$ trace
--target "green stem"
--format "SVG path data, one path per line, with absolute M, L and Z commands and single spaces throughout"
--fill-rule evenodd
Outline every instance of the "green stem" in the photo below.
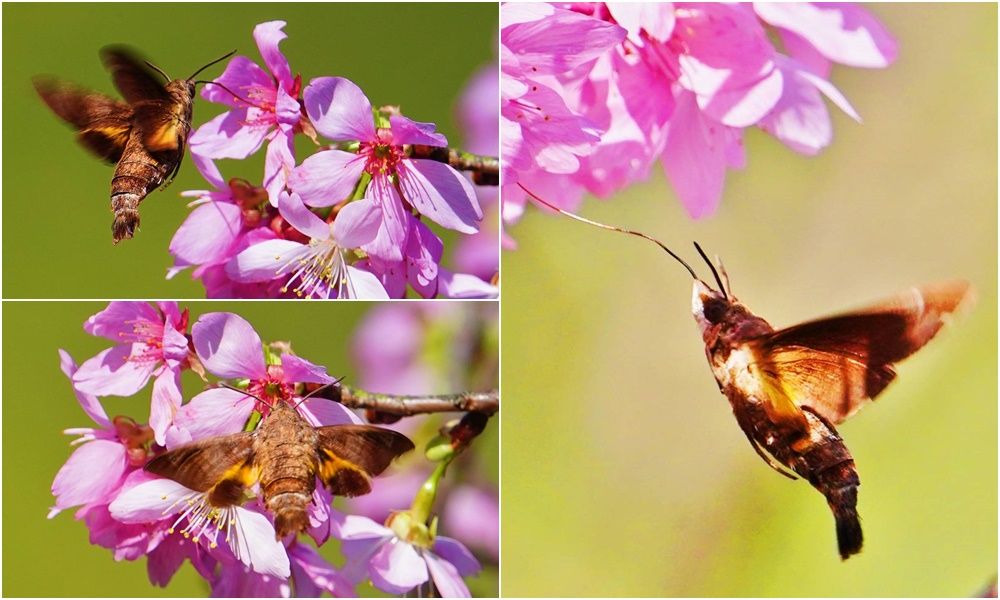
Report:
M 427 524 L 429 520 L 438 489 L 439 484 L 444 475 L 451 460 L 451 457 L 446 460 L 438 463 L 429 478 L 426 480 L 417 493 L 411 507 L 411 513 L 415 521 L 422 524 Z

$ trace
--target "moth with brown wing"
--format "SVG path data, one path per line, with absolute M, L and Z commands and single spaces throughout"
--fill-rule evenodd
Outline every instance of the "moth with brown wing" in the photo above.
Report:
M 638 237 L 654 243 L 682 265 L 694 279 L 692 311 L 702 334 L 706 355 L 721 392 L 728 398 L 738 424 L 759 456 L 773 469 L 791 479 L 801 476 L 824 495 L 834 515 L 840 556 L 845 559 L 861 551 L 863 536 L 857 509 L 857 491 L 860 481 L 852 456 L 834 427 L 879 395 L 895 377 L 894 364 L 919 350 L 941 329 L 947 316 L 973 297 L 970 284 L 962 280 L 917 287 L 864 309 L 779 330 L 751 312 L 733 296 L 727 275 L 720 262 L 718 271 L 697 242 L 694 247 L 709 266 L 719 289 L 715 290 L 701 280 L 691 266 L 662 242 L 644 233 L 597 222 L 556 207 L 518 183 L 530 197 L 552 210 L 592 226 Z
M 729 401 L 737 421 L 756 452 L 776 471 L 793 479 L 800 475 L 825 496 L 835 519 L 839 553 L 844 560 L 862 549 L 863 537 L 857 509 L 857 491 L 860 481 L 852 455 L 834 428 L 880 394 L 896 376 L 893 365 L 920 349 L 942 328 L 945 318 L 973 295 L 969 283 L 960 281 L 917 287 L 863 309 L 778 330 L 735 300 L 726 277 L 720 278 L 714 266 L 698 247 L 713 273 L 720 289 L 714 290 L 695 276 L 692 310 L 705 344 L 706 355 L 720 389 Z
M 313 427 L 289 404 L 279 400 L 255 431 L 210 438 L 171 450 L 152 459 L 144 468 L 149 472 L 170 479 L 192 490 L 205 493 L 209 506 L 219 509 L 242 504 L 249 489 L 258 481 L 264 505 L 273 514 L 277 540 L 309 527 L 307 508 L 312 499 L 317 476 L 333 495 L 352 497 L 368 493 L 371 489 L 370 478 L 382 473 L 396 457 L 413 449 L 415 445 L 405 436 L 392 430 L 366 425 L 336 425 Z
M 112 229 L 114 243 L 133 237 L 140 222 L 138 207 L 147 194 L 175 177 L 180 167 L 192 118 L 192 109 L 197 75 L 206 68 L 232 55 L 234 51 L 202 67 L 188 78 L 172 80 L 158 68 L 139 58 L 135 52 L 125 47 L 115 46 L 102 49 L 101 56 L 125 102 L 53 78 L 37 76 L 34 80 L 35 89 L 53 112 L 76 129 L 78 141 L 101 159 L 116 165 L 111 184 L 111 208 L 114 214 Z

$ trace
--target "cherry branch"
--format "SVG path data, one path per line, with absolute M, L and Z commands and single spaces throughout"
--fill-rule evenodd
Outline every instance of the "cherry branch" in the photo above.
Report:
M 499 185 L 499 159 L 496 157 L 472 154 L 451 148 L 420 145 L 411 145 L 409 149 L 409 156 L 413 158 L 428 159 L 445 163 L 459 171 L 467 171 L 472 173 L 474 183 L 480 185 L 495 186 Z
M 348 408 L 374 411 L 400 417 L 443 412 L 463 412 L 484 414 L 487 418 L 499 411 L 499 394 L 496 389 L 485 392 L 465 392 L 453 394 L 407 395 L 399 395 L 372 393 L 342 384 L 327 387 L 317 392 L 316 396 L 338 402 Z

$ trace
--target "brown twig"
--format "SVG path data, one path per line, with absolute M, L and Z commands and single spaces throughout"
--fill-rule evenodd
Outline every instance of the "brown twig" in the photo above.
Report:
M 442 412 L 459 412 L 480 413 L 490 417 L 499 410 L 499 395 L 497 389 L 484 392 L 464 392 L 455 394 L 427 395 L 397 395 L 372 393 L 342 384 L 327 387 L 318 392 L 317 396 L 336 401 L 349 408 L 369 410 L 394 415 L 399 417 Z
M 473 180 L 477 185 L 492 186 L 499 186 L 499 159 L 491 156 L 478 155 L 460 151 L 452 148 L 420 145 L 411 145 L 408 150 L 411 158 L 428 159 L 445 163 L 457 170 L 472 172 Z

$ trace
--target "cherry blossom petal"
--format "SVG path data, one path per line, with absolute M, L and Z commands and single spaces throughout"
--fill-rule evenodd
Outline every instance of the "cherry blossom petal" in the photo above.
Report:
M 275 539 L 275 530 L 269 519 L 262 514 L 238 506 L 234 508 L 241 535 L 235 536 L 230 541 L 230 545 L 234 547 L 234 551 L 241 562 L 257 573 L 283 578 L 287 578 L 290 574 L 290 567 L 287 553 L 284 546 Z
M 354 515 L 347 515 L 342 522 L 338 536 L 340 540 L 351 541 L 368 540 L 378 538 L 394 536 L 392 530 L 366 517 Z
M 238 391 L 225 388 L 213 388 L 200 393 L 178 409 L 173 419 L 173 427 L 167 432 L 165 445 L 169 448 L 179 447 L 190 442 L 215 436 L 241 432 L 255 405 L 255 399 Z
M 200 174 L 217 190 L 226 189 L 227 185 L 218 167 L 212 159 L 193 152 L 191 154 L 192 161 Z M 187 196 L 192 192 L 182 192 L 181 196 Z
M 431 552 L 425 552 L 424 557 L 426 561 L 426 565 L 433 580 L 435 588 L 442 598 L 467 598 L 471 596 L 467 586 L 455 566 L 449 562 L 438 557 Z
M 187 358 L 188 352 L 188 342 L 187 338 L 183 332 L 176 329 L 173 322 L 179 322 L 168 317 L 163 326 L 163 334 L 160 341 L 162 348 L 163 359 L 169 369 L 179 371 L 180 362 Z
M 337 141 L 372 141 L 375 136 L 375 127 L 371 104 L 361 89 L 348 79 L 337 77 L 320 77 L 312 80 L 303 93 L 307 114 L 315 129 L 329 139 Z
M 292 89 L 294 83 L 289 65 L 286 58 L 279 49 L 279 43 L 288 36 L 281 29 L 286 25 L 286 21 L 277 20 L 258 24 L 254 29 L 253 36 L 265 64 L 274 76 L 278 83 L 285 89 Z
M 429 576 L 426 563 L 413 546 L 394 537 L 381 546 L 372 557 L 369 563 L 369 575 L 374 585 L 381 590 L 396 594 L 402 594 L 427 581 Z
M 422 214 L 444 227 L 465 233 L 475 233 L 483 215 L 471 183 L 463 176 L 448 165 L 435 161 L 423 159 L 403 160 L 398 171 L 399 185 L 403 195 Z
M 268 197 L 272 206 L 277 206 L 280 193 L 285 189 L 289 175 L 295 167 L 293 140 L 293 134 L 287 134 L 279 128 L 275 136 L 268 144 L 265 156 L 265 166 L 263 184 L 268 193 Z
M 549 74 L 564 72 L 592 60 L 623 40 L 627 32 L 622 27 L 573 11 L 537 4 L 513 4 L 505 5 L 501 12 L 505 25 L 501 26 L 502 45 L 508 48 L 517 59 L 519 64 L 530 65 L 533 72 Z
M 271 128 L 267 123 L 273 123 L 273 115 L 268 121 L 267 114 L 256 108 L 237 108 L 217 116 L 201 126 L 192 133 L 188 141 L 192 153 L 209 158 L 227 158 L 242 159 L 254 153 L 261 147 Z M 254 123 L 263 120 L 261 125 L 248 126 L 247 123 Z
M 131 345 L 121 344 L 105 350 L 84 362 L 73 376 L 73 383 L 80 392 L 102 396 L 108 395 L 123 396 L 131 396 L 144 387 L 151 376 L 156 365 L 153 361 L 130 361 Z
M 874 68 L 886 67 L 896 60 L 897 44 L 895 40 L 874 16 L 863 7 L 846 4 L 803 3 L 754 3 L 754 9 L 758 16 L 773 26 L 791 31 L 807 39 L 818 51 L 831 60 L 850 66 Z
M 330 225 L 306 207 L 298 193 L 281 193 L 279 200 L 278 207 L 282 217 L 296 229 L 314 239 L 322 240 L 327 239 L 331 236 Z
M 435 131 L 435 123 L 424 123 L 411 120 L 401 115 L 391 115 L 389 120 L 392 134 L 393 143 L 399 145 L 406 145 L 415 144 L 440 147 L 448 146 L 447 138 L 442 134 Z
M 481 566 L 479 562 L 474 556 L 463 544 L 456 540 L 445 536 L 436 536 L 432 552 L 453 565 L 461 575 L 465 576 L 480 572 Z
M 162 322 L 162 317 L 153 306 L 145 302 L 113 301 L 103 310 L 89 317 L 83 326 L 84 330 L 91 335 L 104 337 L 116 343 L 122 343 L 121 332 L 131 332 L 137 322 L 144 321 L 156 323 Z
M 107 502 L 120 486 L 128 466 L 125 447 L 117 440 L 97 439 L 80 445 L 59 470 L 53 482 L 51 490 L 56 499 L 54 511 L 49 513 L 49 519 L 60 511 L 74 506 Z
M 173 511 L 178 511 L 187 505 L 179 500 L 190 495 L 193 491 L 169 479 L 155 479 L 140 484 L 120 494 L 109 506 L 110 513 L 113 518 L 123 523 L 142 523 L 159 521 L 165 518 L 165 512 L 169 507 L 174 506 Z
M 161 373 L 154 379 L 150 412 L 149 425 L 153 430 L 156 443 L 162 445 L 166 445 L 166 431 L 180 408 L 183 400 L 180 389 L 180 373 L 171 371 L 164 368 Z
M 309 398 L 299 405 L 298 410 L 309 423 L 315 427 L 330 425 L 349 424 L 364 424 L 363 420 L 352 411 L 338 402 L 334 402 L 323 398 Z
M 151 583 L 160 587 L 165 587 L 179 569 L 186 558 L 191 558 L 192 564 L 197 566 L 200 562 L 200 552 L 196 544 L 180 535 L 167 535 L 147 556 L 147 573 Z
M 253 328 L 244 318 L 232 313 L 217 312 L 202 315 L 192 328 L 192 335 L 196 352 L 207 370 L 220 378 L 246 378 L 264 379 L 267 375 L 261 339 Z
M 342 248 L 358 248 L 374 240 L 377 235 L 382 219 L 382 211 L 374 201 L 366 198 L 350 202 L 341 209 L 333 223 L 333 237 Z
M 312 499 L 307 508 L 310 523 L 307 532 L 319 546 L 323 544 L 329 537 L 335 525 L 334 520 L 342 520 L 340 513 L 331 507 L 333 496 L 321 483 L 313 490 Z
M 662 163 L 674 189 L 691 217 L 700 218 L 714 214 L 721 198 L 726 169 L 726 127 L 707 121 L 701 114 L 691 93 L 684 93 L 679 96 L 663 156 Z
M 376 174 L 373 178 L 366 195 L 380 206 L 383 214 L 383 222 L 375 243 L 384 235 L 387 248 L 380 248 L 398 256 L 397 260 L 402 257 L 401 247 L 403 248 L 407 233 L 407 214 L 395 186 L 386 175 Z
M 709 116 L 725 125 L 743 127 L 754 124 L 774 106 L 781 94 L 781 75 L 774 65 L 775 53 L 762 27 L 750 10 L 743 6 L 719 4 L 703 4 L 679 14 L 674 37 L 686 50 L 677 57 L 681 75 L 679 81 L 682 86 L 696 94 L 699 107 Z
M 321 591 L 326 591 L 335 597 L 343 597 L 354 596 L 354 586 L 345 578 L 313 548 L 305 544 L 295 543 L 288 550 L 291 566 L 292 577 L 295 582 L 297 597 L 318 597 Z
M 181 265 L 211 264 L 226 259 L 242 228 L 242 211 L 237 205 L 226 202 L 209 202 L 195 208 L 187 217 L 175 233 L 169 245 L 169 251 Z
M 338 150 L 325 150 L 308 157 L 288 174 L 288 187 L 301 196 L 303 201 L 310 206 L 321 207 L 330 206 L 350 197 L 358 183 L 365 167 L 365 159 L 359 155 Z
M 278 271 L 285 266 L 296 262 L 298 258 L 310 252 L 308 246 L 289 240 L 274 239 L 253 245 L 241 252 L 227 263 L 225 270 L 228 276 L 238 282 L 244 283 L 263 282 L 272 280 L 278 277 Z
M 471 299 L 484 298 L 491 299 L 499 297 L 499 288 L 473 275 L 462 273 L 454 273 L 444 268 L 438 267 L 438 294 L 442 297 L 448 298 Z
M 629 39 L 637 43 L 643 42 L 640 32 L 645 31 L 649 37 L 659 42 L 667 42 L 673 32 L 675 21 L 674 10 L 663 6 L 661 3 L 619 3 L 614 2 L 604 4 L 616 22 L 627 30 Z
M 241 94 L 243 90 L 256 88 L 263 89 L 273 89 L 274 81 L 266 71 L 246 56 L 239 55 L 232 58 L 227 65 L 221 76 L 213 80 L 221 85 L 208 84 L 203 87 L 201 93 L 201 97 L 211 102 L 224 104 L 234 108 L 246 108 L 248 98 L 238 99 L 232 93 Z
M 307 383 L 318 383 L 325 384 L 334 382 L 336 380 L 327 374 L 325 367 L 313 364 L 307 360 L 292 354 L 281 354 L 281 365 L 285 381 L 290 383 L 294 382 Z
M 96 396 L 91 394 L 82 393 L 74 387 L 74 392 L 81 407 L 84 411 L 94 422 L 103 427 L 109 427 L 111 422 L 107 415 L 105 410 Z M 60 363 L 60 367 L 63 373 L 72 381 L 73 377 L 77 370 L 77 365 L 69 353 L 59 348 Z
M 367 300 L 386 300 L 390 298 L 389 294 L 377 276 L 364 269 L 349 265 L 347 266 L 348 278 L 348 298 Z

